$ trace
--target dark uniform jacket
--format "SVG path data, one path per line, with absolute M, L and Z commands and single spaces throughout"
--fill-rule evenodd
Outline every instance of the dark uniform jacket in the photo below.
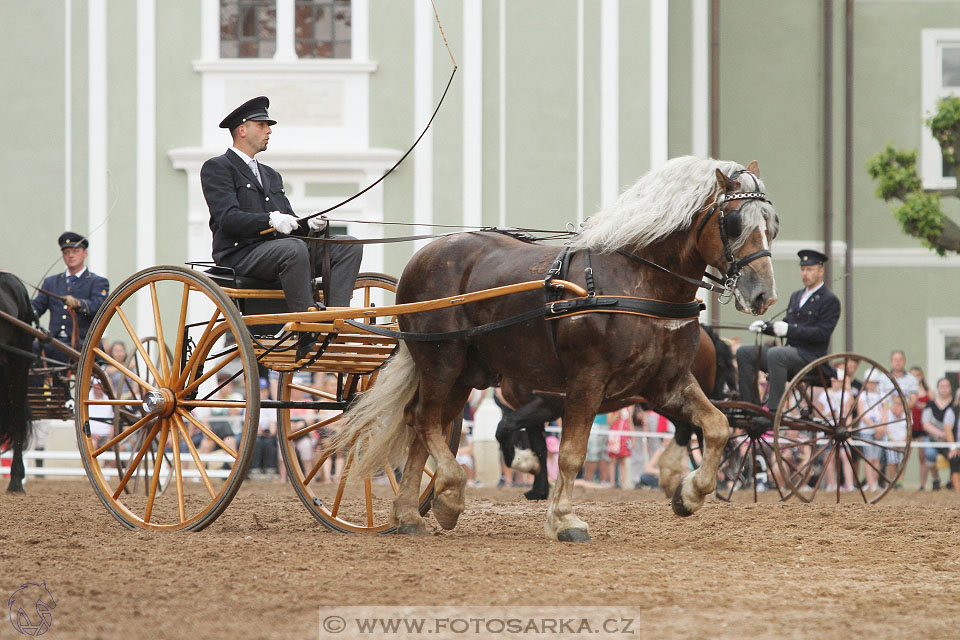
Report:
M 80 343 L 77 348 L 82 344 L 93 318 L 105 300 L 109 290 L 109 284 L 107 279 L 92 273 L 89 268 L 77 277 L 69 277 L 63 273 L 45 278 L 41 287 L 45 291 L 62 296 L 71 295 L 79 301 L 81 306 L 75 311 L 78 323 L 78 336 Z M 51 336 L 70 345 L 73 329 L 73 320 L 64 302 L 39 291 L 32 301 L 34 312 L 38 318 L 46 311 L 50 311 L 49 330 Z
M 796 348 L 803 359 L 807 362 L 826 355 L 831 335 L 839 319 L 841 308 L 840 300 L 824 285 L 813 294 L 801 308 L 800 301 L 805 290 L 801 289 L 791 294 L 785 319 L 788 324 L 787 345 Z
M 213 259 L 218 265 L 233 266 L 243 254 L 244 249 L 256 243 L 284 236 L 278 234 L 260 235 L 262 231 L 270 227 L 269 212 L 276 211 L 295 215 L 285 194 L 281 175 L 266 164 L 258 163 L 263 187 L 246 163 L 237 153 L 229 149 L 226 153 L 207 160 L 201 168 L 201 185 L 210 213 L 210 227 L 213 234 Z M 294 235 L 303 234 L 305 225 L 301 225 L 301 230 L 295 231 Z

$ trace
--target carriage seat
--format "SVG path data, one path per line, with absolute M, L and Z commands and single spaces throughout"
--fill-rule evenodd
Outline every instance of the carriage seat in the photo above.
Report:
M 253 289 L 278 290 L 282 288 L 281 284 L 279 280 L 268 281 L 246 276 L 237 275 L 233 269 L 228 267 L 217 265 L 213 265 L 203 271 L 208 276 L 222 287 L 228 287 L 238 289 Z

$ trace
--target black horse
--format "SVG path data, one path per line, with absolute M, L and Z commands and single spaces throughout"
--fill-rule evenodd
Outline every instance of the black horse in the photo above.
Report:
M 13 449 L 13 458 L 8 492 L 24 493 L 22 482 L 25 475 L 22 452 L 30 436 L 31 428 L 27 398 L 28 373 L 32 360 L 30 355 L 33 338 L 12 324 L 0 318 L 0 450 Z M 34 314 L 27 291 L 19 279 L 9 272 L 0 272 L 0 310 L 30 324 L 34 321 Z

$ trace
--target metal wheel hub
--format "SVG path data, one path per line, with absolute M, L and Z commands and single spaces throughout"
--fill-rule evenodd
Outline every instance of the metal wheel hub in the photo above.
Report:
M 156 415 L 160 417 L 169 417 L 174 411 L 176 407 L 176 397 L 170 389 L 164 388 L 157 391 L 151 391 L 146 393 L 143 400 L 142 407 L 145 413 Z

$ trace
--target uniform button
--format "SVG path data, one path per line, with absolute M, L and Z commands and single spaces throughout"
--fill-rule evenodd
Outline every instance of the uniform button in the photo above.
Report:
M 251 188 L 251 184 L 249 183 L 247 183 L 246 186 L 247 188 Z
M 67 317 L 66 315 L 63 315 L 62 318 L 63 319 L 65 320 Z
M 271 199 L 268 197 L 266 197 L 265 200 L 268 201 Z
M 234 246 L 238 246 L 238 242 L 236 242 L 235 241 Z

